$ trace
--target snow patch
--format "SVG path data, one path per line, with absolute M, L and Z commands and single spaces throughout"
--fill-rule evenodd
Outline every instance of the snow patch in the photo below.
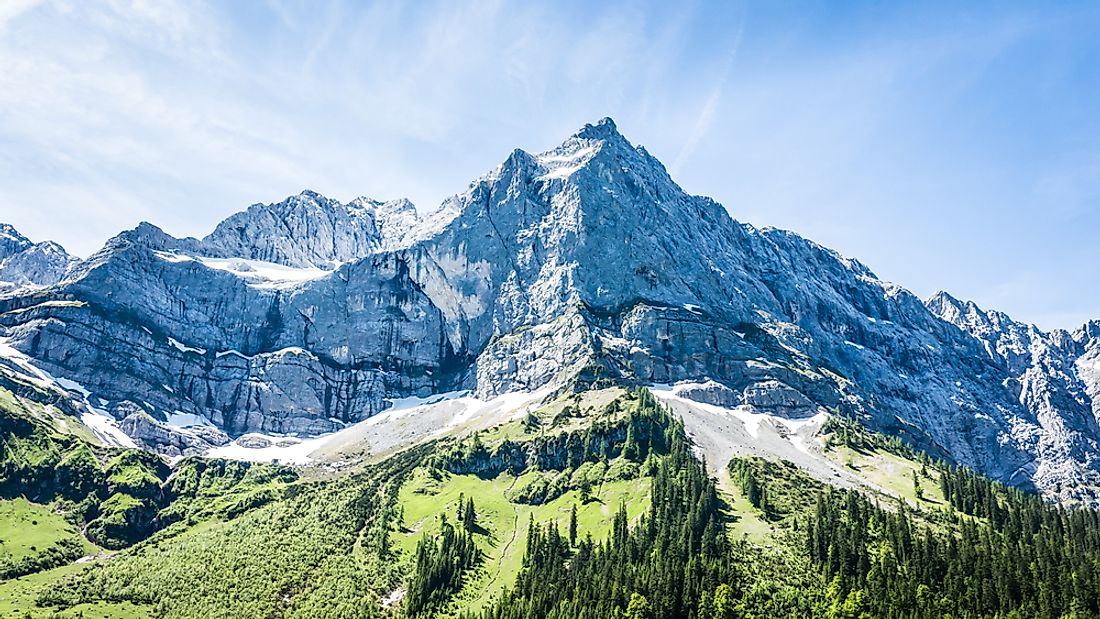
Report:
M 277 462 L 285 464 L 305 465 L 311 461 L 310 454 L 331 440 L 337 433 L 331 433 L 304 440 L 290 436 L 268 435 L 257 433 L 250 433 L 227 445 L 211 449 L 204 455 L 211 457 L 256 462 Z M 247 447 L 238 443 L 242 438 L 268 442 L 267 447 Z
M 172 252 L 160 251 L 153 251 L 154 255 L 161 260 L 171 263 L 179 263 L 190 262 L 195 260 L 193 257 Z
M 228 259 L 199 257 L 198 260 L 206 267 L 230 273 L 244 280 L 250 285 L 257 288 L 285 288 L 295 286 L 304 282 L 315 280 L 331 275 L 332 271 L 312 267 L 298 268 L 267 262 L 234 258 Z
M 271 356 L 275 357 L 287 355 L 297 355 L 312 356 L 312 353 L 300 347 L 287 347 L 268 354 Z
M 56 383 L 50 375 L 36 367 L 31 363 L 29 358 L 20 351 L 11 346 L 8 338 L 0 338 L 0 357 L 5 359 L 14 366 L 13 370 L 17 368 L 23 377 L 40 386 L 47 388 L 53 387 Z
M 105 443 L 112 446 L 130 448 L 137 448 L 136 443 L 117 426 L 117 422 L 112 418 L 99 411 L 89 408 L 89 411 L 81 414 L 81 421 L 101 440 Z
M 69 391 L 75 391 L 81 394 L 86 399 L 91 395 L 89 390 L 86 389 L 83 385 L 71 380 L 63 378 L 53 378 L 54 381 L 63 388 Z
M 267 442 L 265 447 L 246 447 L 238 441 L 206 451 L 206 456 L 248 461 L 275 461 L 287 464 L 306 465 L 321 459 L 317 453 L 324 448 L 330 449 L 348 445 L 364 445 L 374 453 L 417 443 L 427 438 L 455 432 L 472 426 L 522 417 L 530 408 L 538 405 L 552 390 L 545 389 L 533 392 L 513 392 L 488 400 L 481 400 L 470 396 L 468 391 L 456 391 L 424 397 L 393 398 L 390 407 L 367 419 L 338 431 L 303 440 L 296 437 L 258 434 L 248 434 L 241 438 Z
M 69 379 L 56 377 L 32 364 L 27 356 L 11 346 L 6 338 L 0 338 L 0 356 L 21 371 L 22 377 L 46 389 L 59 389 L 80 394 L 86 410 L 80 414 L 81 422 L 91 430 L 93 434 L 107 445 L 132 448 L 138 447 L 134 441 L 119 428 L 114 418 L 92 405 L 90 400 L 91 392 L 81 384 Z M 97 398 L 101 407 L 104 400 Z
M 684 390 L 707 387 L 716 383 L 709 381 L 705 383 L 681 383 L 674 385 L 653 384 L 648 388 L 658 398 L 664 400 L 672 400 L 688 404 L 696 408 L 715 415 L 731 416 L 741 421 L 749 434 L 754 438 L 760 438 L 760 425 L 765 422 L 784 427 L 791 435 L 813 424 L 821 425 L 829 415 L 822 410 L 807 418 L 792 419 L 754 411 L 751 407 L 742 405 L 734 408 L 728 408 L 697 401 L 681 395 Z
M 197 262 L 208 268 L 229 273 L 245 281 L 249 286 L 266 289 L 278 289 L 287 288 L 331 275 L 334 271 L 313 267 L 293 267 L 269 262 L 239 258 L 216 258 L 184 255 L 170 252 L 158 251 L 153 253 L 160 259 L 172 263 Z
M 201 355 L 206 355 L 206 349 L 188 346 L 171 337 L 168 337 L 168 343 L 181 352 L 192 352 Z
M 587 162 L 593 157 L 598 150 L 596 146 L 590 146 L 570 152 L 549 153 L 537 156 L 537 161 L 548 171 L 537 178 L 548 180 L 567 178 L 584 167 Z

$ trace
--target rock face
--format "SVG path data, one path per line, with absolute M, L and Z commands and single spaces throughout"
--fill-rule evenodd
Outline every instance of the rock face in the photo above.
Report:
M 0 260 L 29 248 L 33 243 L 9 224 L 4 223 L 0 223 Z
M 521 151 L 420 220 L 407 202 L 380 203 L 362 199 L 344 205 L 310 192 L 233 216 L 203 240 L 174 238 L 147 223 L 118 236 L 53 288 L 0 301 L 4 340 L 53 374 L 75 381 L 119 418 L 140 412 L 160 424 L 179 412 L 208 420 L 230 435 L 255 432 L 312 434 L 332 430 L 379 412 L 390 398 L 469 388 L 481 396 L 605 378 L 645 384 L 711 380 L 721 385 L 705 397 L 785 416 L 804 416 L 825 407 L 999 478 L 1065 498 L 1093 499 L 1099 464 L 1094 460 L 1100 351 L 1097 323 L 1074 334 L 1041 334 L 997 317 L 985 338 L 952 317 L 941 302 L 928 305 L 900 287 L 881 281 L 865 266 L 791 233 L 738 223 L 711 199 L 686 194 L 644 148 L 632 146 L 607 119 L 585 127 L 554 150 L 535 155 Z M 1050 353 L 1039 361 L 1024 336 L 1048 342 Z M 184 452 L 188 444 L 182 438 L 170 444 Z
M 59 245 L 51 241 L 35 243 L 25 237 L 8 224 L 0 224 L 0 294 L 11 294 L 32 289 L 56 284 L 71 270 L 78 260 L 69 254 Z
M 1097 486 L 1100 480 L 1095 471 L 1100 437 L 1100 373 L 1096 372 L 1097 345 L 1094 322 L 1072 334 L 1063 330 L 1046 333 L 1034 326 L 1016 322 L 1002 312 L 983 310 L 971 302 L 963 302 L 942 291 L 928 300 L 928 307 L 938 316 L 969 334 L 982 344 L 989 358 L 1005 375 L 1005 387 L 1015 394 L 1021 405 L 1034 414 L 1034 420 L 1012 419 L 1013 433 L 1029 441 L 1039 455 L 1032 477 L 1040 487 L 1049 488 L 1061 496 L 1076 497 L 1083 486 Z M 1073 463 L 1085 463 L 1087 468 L 1080 470 Z
M 311 191 L 306 191 L 276 204 L 258 204 L 221 222 L 212 233 L 202 240 L 202 254 L 209 256 L 252 259 L 294 267 L 310 267 L 331 268 L 336 264 L 356 259 L 372 252 L 399 246 L 403 235 L 417 222 L 416 209 L 406 200 L 382 202 L 359 197 L 346 206 Z

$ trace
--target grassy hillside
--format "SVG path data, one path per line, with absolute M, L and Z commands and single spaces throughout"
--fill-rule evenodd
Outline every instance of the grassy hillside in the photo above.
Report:
M 15 579 L 0 581 L 0 617 L 18 619 L 31 618 L 86 619 L 151 619 L 155 616 L 151 607 L 142 605 L 136 605 L 127 601 L 114 602 L 100 601 L 72 605 L 65 608 L 47 609 L 38 606 L 37 601 L 42 591 L 53 586 L 59 581 L 86 568 L 86 564 L 70 564 L 65 566 Z
M 161 617 L 282 615 L 287 617 L 372 616 L 398 611 L 409 578 L 416 572 L 416 545 L 439 534 L 445 518 L 454 519 L 459 497 L 477 505 L 479 527 L 472 537 L 482 556 L 445 605 L 431 609 L 431 614 L 453 614 L 460 609 L 484 607 L 513 581 L 520 568 L 530 521 L 567 523 L 575 506 L 579 534 L 605 537 L 620 507 L 634 520 L 647 508 L 649 482 L 642 468 L 659 455 L 649 434 L 656 420 L 652 400 L 644 408 L 636 395 L 612 389 L 554 402 L 530 415 L 462 440 L 448 441 L 407 451 L 360 472 L 317 481 L 271 482 L 270 468 L 214 461 L 186 460 L 169 471 L 157 470 L 143 453 L 124 451 L 100 464 L 109 491 L 89 529 L 110 514 L 123 514 L 154 495 L 173 498 L 155 514 L 159 532 L 137 545 L 76 569 L 59 569 L 37 593 L 32 614 L 95 604 L 125 602 Z M 27 585 L 0 584 L 0 599 L 27 601 Z
M 81 545 L 60 563 L 34 565 L 24 577 L 0 579 L 0 616 L 209 617 L 341 618 L 346 617 L 688 617 L 1051 617 L 1096 616 L 1100 589 L 1100 524 L 1096 512 L 1049 507 L 1036 498 L 924 457 L 899 442 L 866 432 L 851 422 L 835 421 L 824 427 L 825 455 L 865 480 L 860 491 L 832 489 L 788 462 L 739 457 L 728 464 L 730 488 L 718 489 L 695 457 L 683 427 L 646 391 L 609 388 L 558 398 L 525 415 L 464 437 L 436 440 L 350 472 L 321 475 L 276 467 L 192 458 L 171 465 L 141 452 L 98 448 L 35 417 L 30 431 L 3 436 L 6 458 L 50 483 L 36 487 L 38 503 L 15 497 L 0 504 L 0 550 L 10 563 L 27 560 L 74 539 Z M 44 467 L 61 467 L 64 460 L 78 460 L 86 476 L 53 477 Z M 79 535 L 81 528 L 114 550 L 98 548 Z M 60 480 L 78 479 L 80 491 Z
M 78 616 L 78 611 L 132 614 L 147 605 L 140 598 L 115 608 L 116 599 L 89 600 L 89 604 L 71 604 L 62 609 L 34 609 L 41 584 L 46 590 L 56 585 L 58 578 L 81 572 L 115 558 L 115 551 L 149 540 L 151 545 L 188 531 L 231 519 L 263 505 L 280 500 L 299 475 L 286 467 L 187 458 L 170 466 L 162 458 L 142 451 L 107 448 L 94 441 L 79 422 L 53 407 L 22 398 L 0 388 L 0 607 L 0 617 L 16 611 L 47 616 L 56 610 L 67 610 L 62 616 Z
M 96 547 L 83 537 L 77 527 L 47 506 L 31 503 L 24 498 L 12 500 L 0 500 L 0 580 L 17 577 L 69 563 L 96 551 Z
M 589 496 L 581 497 L 579 491 L 571 490 L 547 502 L 535 505 L 514 502 L 515 492 L 540 474 L 529 471 L 517 477 L 507 473 L 486 480 L 475 475 L 456 475 L 445 472 L 434 472 L 426 467 L 419 470 L 403 487 L 399 496 L 402 520 L 394 540 L 403 557 L 411 557 L 418 541 L 424 536 L 438 533 L 443 515 L 453 520 L 458 512 L 459 499 L 473 500 L 478 515 L 479 529 L 472 538 L 484 555 L 484 562 L 463 584 L 450 611 L 445 610 L 440 614 L 447 614 L 455 609 L 479 609 L 495 599 L 506 586 L 512 583 L 521 566 L 530 521 L 551 522 L 565 530 L 575 507 L 578 531 L 583 535 L 591 534 L 598 539 L 606 538 L 618 507 L 624 506 L 632 523 L 648 508 L 649 479 L 601 479 Z

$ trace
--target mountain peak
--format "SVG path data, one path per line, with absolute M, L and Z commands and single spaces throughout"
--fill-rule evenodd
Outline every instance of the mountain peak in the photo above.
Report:
M 972 301 L 959 299 L 942 290 L 934 294 L 925 301 L 925 305 L 931 312 L 947 322 L 961 326 L 967 322 L 973 322 L 974 320 L 989 321 L 993 312 L 987 312 Z
M 36 303 L 34 311 L 4 313 L 4 326 L 16 349 L 41 358 L 48 368 L 114 403 L 109 411 L 129 415 L 117 403 L 143 403 L 150 409 L 203 415 L 227 432 L 321 433 L 377 413 L 392 399 L 463 389 L 484 397 L 584 383 L 598 376 L 631 384 L 720 383 L 722 402 L 790 420 L 828 410 L 905 437 L 1010 482 L 1091 496 L 1100 472 L 1091 441 L 1100 436 L 1083 385 L 1099 353 L 1073 365 L 1100 330 L 1100 323 L 1086 327 L 1072 346 L 940 292 L 923 306 L 905 290 L 877 279 L 864 266 L 793 233 L 739 224 L 715 201 L 683 192 L 656 158 L 628 141 L 609 117 L 584 127 L 544 154 L 513 151 L 502 164 L 419 222 L 409 201 L 358 198 L 344 204 L 308 189 L 273 204 L 258 204 L 225 220 L 205 240 L 175 239 L 146 223 L 125 234 L 64 279 L 50 299 L 84 303 Z M 790 454 L 813 455 L 792 443 Z M 153 254 L 161 247 L 178 255 Z
M 245 212 L 256 211 L 277 211 L 281 213 L 288 213 L 305 208 L 316 206 L 330 212 L 336 206 L 341 206 L 340 203 L 316 191 L 307 188 L 294 195 L 289 196 L 279 202 L 265 204 L 257 203 L 250 206 Z M 229 218 L 237 217 L 243 213 L 237 213 Z
M 0 239 L 4 238 L 12 240 L 17 240 L 31 242 L 27 238 L 18 231 L 15 227 L 10 224 L 4 223 L 0 223 Z
M 29 239 L 20 233 L 10 224 L 0 223 L 0 259 L 1 259 L 24 250 L 34 244 Z
M 1094 341 L 1100 341 L 1100 320 L 1091 320 L 1073 332 L 1073 336 L 1076 341 L 1083 343 Z
M 69 254 L 58 244 L 52 241 L 36 243 L 32 242 L 8 224 L 0 224 L 0 289 L 25 286 L 35 287 L 52 285 L 57 282 L 79 261 Z
M 352 261 L 375 251 L 396 246 L 403 242 L 405 234 L 417 221 L 416 209 L 408 200 L 381 201 L 365 197 L 357 198 L 345 204 L 310 189 L 306 189 L 277 203 L 266 204 L 258 203 L 225 219 L 202 242 L 205 251 L 221 257 L 237 257 L 266 261 L 293 267 L 331 268 L 333 264 Z
M 619 130 L 615 122 L 610 117 L 606 117 L 593 124 L 586 124 L 579 130 L 571 136 L 560 146 L 553 150 L 558 151 L 567 148 L 571 145 L 579 144 L 590 147 L 594 147 L 598 150 L 603 150 L 608 147 L 612 147 L 617 150 L 623 150 L 633 152 L 639 151 Z
M 595 166 L 606 172 L 613 170 L 626 171 L 656 180 L 663 184 L 674 184 L 663 165 L 643 148 L 635 146 L 619 132 L 615 122 L 607 116 L 594 124 L 587 124 L 554 149 L 532 156 L 522 151 L 517 151 L 509 158 L 504 167 L 525 155 L 522 163 L 532 162 L 542 168 L 541 180 L 564 179 L 583 169 Z
M 574 136 L 586 139 L 597 139 L 604 140 L 616 137 L 622 137 L 618 130 L 617 126 L 613 119 L 609 117 L 605 117 L 593 124 L 587 124 L 579 131 Z
M 952 306 L 961 308 L 963 304 L 961 301 L 945 291 L 941 290 L 933 294 L 925 301 L 925 305 L 930 308 L 940 308 L 948 306 Z
M 146 221 L 142 221 L 133 228 L 121 232 L 108 240 L 102 249 L 89 259 L 90 263 L 97 263 L 123 248 L 133 245 L 137 245 L 156 250 L 163 250 L 170 251 L 179 249 L 181 240 L 173 237 L 156 225 Z M 184 239 L 193 244 L 195 239 Z
M 312 199 L 317 200 L 321 200 L 328 201 L 327 197 L 311 189 L 305 188 L 294 197 L 303 197 Z

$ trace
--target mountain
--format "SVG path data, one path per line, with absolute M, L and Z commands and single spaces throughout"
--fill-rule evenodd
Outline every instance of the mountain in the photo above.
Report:
M 256 205 L 223 221 L 201 242 L 203 255 L 252 259 L 299 268 L 315 267 L 332 269 L 334 265 L 356 259 L 372 252 L 400 245 L 404 233 L 415 226 L 418 217 L 414 206 L 406 200 L 382 202 L 360 197 L 345 206 L 310 190 L 276 204 Z
M 484 400 L 507 393 L 612 382 L 641 385 L 713 381 L 693 397 L 795 420 L 826 410 L 1012 484 L 1037 489 L 1057 498 L 1095 501 L 1100 465 L 1095 459 L 1096 415 L 1090 411 L 1096 376 L 1059 351 L 1092 345 L 1061 335 L 1035 336 L 1047 350 L 1021 366 L 1028 328 L 997 319 L 988 323 L 998 337 L 988 341 L 944 314 L 944 303 L 927 305 L 899 286 L 879 280 L 867 267 L 789 232 L 739 224 L 715 201 L 685 193 L 646 149 L 629 144 L 609 118 L 585 127 L 553 150 L 535 155 L 516 149 L 502 164 L 420 219 L 407 203 L 360 200 L 344 205 L 310 192 L 232 216 L 202 240 L 174 238 L 147 223 L 116 237 L 57 286 L 2 301 L 0 307 L 5 343 L 51 374 L 80 386 L 76 392 L 149 447 L 176 454 L 251 433 L 315 435 L 345 428 L 383 411 L 393 399 L 465 390 Z M 213 425 L 198 438 L 178 420 Z
M 29 248 L 33 243 L 9 224 L 0 223 L 0 260 L 9 256 Z
M 36 243 L 32 242 L 8 224 L 0 224 L 0 295 L 15 293 L 24 290 L 56 284 L 74 267 L 78 260 L 69 254 L 59 245 L 51 241 Z
M 1047 332 L 940 292 L 925 302 L 853 261 L 795 234 L 738 223 L 715 201 L 685 193 L 647 150 L 630 144 L 606 118 L 544 153 L 517 152 L 433 212 L 420 216 L 407 201 L 333 200 L 310 191 L 233 215 L 203 239 L 174 237 L 148 222 L 120 233 L 86 261 L 68 262 L 51 283 L 26 285 L 0 296 L 0 616 L 221 617 L 595 618 L 702 619 L 737 617 L 1082 617 L 1100 615 L 1100 518 L 1097 506 L 1100 321 L 1073 331 Z M 0 238 L 6 261 L 38 247 L 7 227 Z
M 1090 323 L 1072 334 L 1063 330 L 1047 333 L 1034 326 L 1017 322 L 1002 312 L 983 310 L 972 302 L 962 302 L 946 293 L 939 292 L 928 300 L 928 306 L 936 315 L 972 336 L 982 344 L 989 359 L 996 364 L 1005 377 L 1005 386 L 1014 393 L 1023 407 L 1032 412 L 1039 427 L 1019 425 L 1016 431 L 1028 434 L 1041 455 L 1032 476 L 1040 487 L 1072 487 L 1084 484 L 1095 484 L 1095 477 L 1088 472 L 1081 475 L 1070 470 L 1072 462 L 1091 463 L 1097 456 L 1100 437 L 1100 377 L 1096 369 L 1098 341 L 1096 323 Z

